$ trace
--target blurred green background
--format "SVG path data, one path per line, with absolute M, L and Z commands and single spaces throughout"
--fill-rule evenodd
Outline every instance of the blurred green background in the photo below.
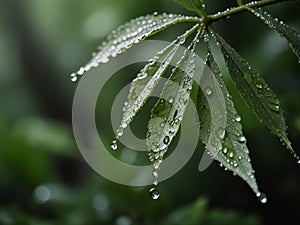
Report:
M 177 174 L 160 185 L 161 198 L 155 202 L 148 197 L 149 187 L 132 188 L 107 181 L 91 169 L 82 158 L 76 146 L 72 132 L 71 118 L 72 100 L 76 85 L 69 81 L 69 74 L 76 70 L 88 60 L 92 52 L 108 32 L 132 18 L 157 11 L 190 14 L 170 0 L 157 1 L 125 0 L 92 0 L 88 1 L 70 0 L 0 0 L 0 224 L 22 224 L 39 225 L 62 224 L 66 225 L 93 224 L 139 225 L 162 224 L 252 224 L 300 224 L 300 168 L 278 140 L 273 136 L 250 114 L 230 81 L 228 82 L 243 123 L 257 180 L 261 189 L 268 197 L 268 203 L 264 205 L 259 203 L 245 182 L 220 168 L 216 162 L 204 172 L 200 173 L 196 170 L 204 146 L 200 146 L 191 161 Z M 219 22 L 215 27 L 224 37 L 231 44 L 262 73 L 265 78 L 280 98 L 287 120 L 289 136 L 298 152 L 300 144 L 300 82 L 298 61 L 286 44 L 275 32 L 269 30 L 259 21 L 248 13 L 243 13 Z M 268 7 L 269 11 L 285 21 L 296 30 L 300 32 L 299 7 L 292 3 L 286 3 Z M 112 81 L 115 88 L 111 89 L 111 95 L 116 94 L 138 71 L 127 70 L 127 76 L 117 77 Z M 210 0 L 207 5 L 208 12 L 213 13 L 235 4 L 235 1 Z M 184 23 L 152 38 L 156 39 L 171 40 L 188 26 Z M 107 125 L 107 143 L 113 138 L 111 128 Z M 110 118 L 109 109 L 100 116 Z M 220 62 L 223 73 L 227 73 L 223 62 Z M 107 103 L 110 98 L 98 100 Z M 146 112 L 142 113 L 139 118 L 145 118 Z

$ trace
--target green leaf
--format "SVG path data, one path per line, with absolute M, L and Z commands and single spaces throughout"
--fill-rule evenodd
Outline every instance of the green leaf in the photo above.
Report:
M 153 164 L 154 170 L 158 170 L 169 145 L 176 134 L 178 130 L 184 114 L 187 105 L 189 100 L 190 92 L 192 88 L 194 71 L 195 71 L 195 53 L 194 51 L 198 38 L 202 33 L 202 29 L 200 28 L 191 44 L 185 52 L 183 56 L 174 68 L 170 77 L 166 83 L 158 101 L 151 111 L 151 118 L 148 124 L 148 131 L 146 141 L 149 152 L 149 159 Z
M 219 69 L 212 55 L 208 42 L 206 42 L 207 54 L 206 65 L 203 73 L 205 73 L 202 79 L 204 79 L 208 76 L 214 76 L 217 81 L 217 86 L 218 84 L 225 99 L 226 111 L 227 118 L 226 123 L 226 128 L 216 133 L 216 138 L 223 139 L 223 148 L 218 151 L 217 154 L 211 151 L 211 155 L 214 155 L 214 159 L 220 162 L 220 166 L 224 167 L 240 177 L 245 180 L 258 197 L 260 195 L 254 175 L 249 156 L 249 151 L 247 147 L 245 138 L 242 131 L 241 118 L 236 111 L 231 96 L 226 87 Z M 203 92 L 200 88 L 198 98 L 199 111 L 200 123 L 200 133 L 202 141 L 206 146 L 209 140 L 208 131 L 210 129 L 211 119 L 211 111 L 207 100 L 210 96 L 206 93 Z M 200 80 L 201 85 L 206 81 Z
M 284 142 L 287 148 L 299 162 L 299 157 L 292 148 L 291 143 L 287 137 L 286 133 L 286 129 L 285 120 L 283 115 L 283 111 L 279 104 L 279 100 L 273 92 L 268 86 L 265 80 L 260 76 L 258 72 L 251 67 L 248 62 L 243 59 L 230 45 L 226 43 L 224 39 L 218 35 L 215 31 L 211 30 L 214 37 L 224 56 L 225 62 L 229 70 L 231 76 L 233 80 L 241 95 L 247 104 L 262 123 L 268 128 Z
M 82 75 L 93 67 L 97 67 L 100 63 L 104 63 L 108 62 L 111 57 L 115 57 L 119 54 L 125 51 L 142 40 L 157 33 L 166 28 L 179 22 L 183 22 L 195 17 L 190 17 L 181 15 L 173 14 L 165 14 L 167 13 L 159 14 L 155 13 L 151 15 L 142 16 L 132 20 L 126 23 L 110 33 L 107 37 L 105 41 L 98 47 L 97 52 L 94 53 L 92 58 L 85 66 L 80 68 L 77 72 L 72 74 L 71 77 L 78 75 Z
M 144 104 L 151 94 L 158 83 L 160 79 L 170 64 L 171 61 L 175 55 L 180 45 L 184 43 L 187 37 L 197 29 L 199 25 L 194 25 L 191 29 L 187 31 L 182 35 L 181 35 L 174 41 L 164 49 L 155 56 L 140 72 L 131 84 L 127 101 L 124 107 L 124 111 L 122 119 L 121 124 L 117 132 L 117 136 L 122 136 L 124 130 L 130 123 L 134 117 Z
M 273 18 L 271 15 L 264 11 L 260 9 L 252 9 L 248 8 L 251 12 L 263 21 L 267 25 L 271 28 L 275 30 L 285 39 L 288 44 L 300 61 L 300 34 L 288 26 L 282 21 L 280 21 L 276 18 Z

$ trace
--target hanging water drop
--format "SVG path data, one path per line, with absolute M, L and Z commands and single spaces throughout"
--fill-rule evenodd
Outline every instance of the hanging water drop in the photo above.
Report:
M 118 147 L 117 143 L 117 140 L 113 140 L 111 144 L 111 149 L 115 151 L 115 149 L 116 151 Z
M 267 198 L 265 194 L 264 193 L 260 193 L 259 191 L 259 195 L 257 194 L 258 199 L 261 203 L 265 204 L 267 202 Z
M 76 82 L 78 78 L 77 79 L 77 74 L 76 73 L 72 73 L 70 76 L 70 80 L 73 82 Z
M 160 195 L 159 191 L 155 188 L 151 188 L 149 192 L 150 197 L 154 200 L 157 200 L 158 199 Z

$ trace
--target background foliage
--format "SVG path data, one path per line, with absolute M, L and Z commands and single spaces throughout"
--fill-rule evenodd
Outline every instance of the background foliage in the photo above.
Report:
M 288 153 L 274 136 L 268 133 L 248 111 L 232 84 L 229 82 L 237 108 L 243 118 L 244 131 L 247 138 L 253 164 L 257 173 L 256 178 L 261 188 L 268 196 L 268 202 L 265 206 L 260 204 L 244 182 L 225 172 L 215 163 L 203 173 L 196 171 L 203 147 L 199 145 L 199 149 L 189 164 L 175 176 L 160 185 L 161 198 L 154 202 L 148 196 L 148 188 L 132 188 L 112 183 L 99 176 L 84 162 L 74 142 L 71 127 L 71 114 L 72 98 L 76 85 L 69 82 L 69 74 L 87 61 L 91 53 L 109 31 L 132 18 L 152 12 L 189 13 L 171 1 L 114 1 L 44 0 L 11 1 L 0 0 L 0 198 L 0 224 L 155 224 L 299 224 L 300 179 L 299 168 Z M 299 66 L 296 58 L 283 40 L 248 12 L 233 16 L 214 25 L 217 31 L 250 62 L 264 77 L 279 97 L 287 119 L 289 136 L 296 150 L 300 147 L 300 114 L 299 95 L 300 89 Z M 272 14 L 284 20 L 296 30 L 300 31 L 299 14 L 299 7 L 291 3 L 267 7 Z M 128 68 L 112 80 L 106 96 L 114 96 L 123 85 L 134 77 L 137 71 L 132 68 Z M 152 38 L 157 39 L 172 40 L 186 28 L 184 24 L 176 26 Z M 212 0 L 207 5 L 208 11 L 212 13 L 235 4 L 235 1 L 222 1 Z M 113 137 L 111 128 L 100 119 L 109 117 L 109 110 L 99 111 L 99 122 L 107 132 L 107 142 Z M 109 107 L 111 99 L 107 97 L 98 100 Z M 140 119 L 141 126 L 137 125 L 136 130 L 145 129 Z M 138 119 L 150 114 L 142 111 Z M 226 73 L 224 65 L 220 68 Z

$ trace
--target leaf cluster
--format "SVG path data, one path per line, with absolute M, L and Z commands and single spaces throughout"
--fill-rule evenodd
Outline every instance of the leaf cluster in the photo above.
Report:
M 156 13 L 132 20 L 111 33 L 88 64 L 72 76 L 81 75 L 90 68 L 106 62 L 111 58 L 121 53 L 135 44 L 179 22 L 190 22 L 196 24 L 177 38 L 150 60 L 138 74 L 131 84 L 127 102 L 125 103 L 123 117 L 117 132 L 117 138 L 122 136 L 124 130 L 132 121 L 151 95 L 163 75 L 169 77 L 158 100 L 153 108 L 149 119 L 147 136 L 146 141 L 148 148 L 149 159 L 153 165 L 154 184 L 158 183 L 159 170 L 169 146 L 179 129 L 190 98 L 197 103 L 198 108 L 200 137 L 212 159 L 218 161 L 222 167 L 245 180 L 262 203 L 266 201 L 265 196 L 259 191 L 250 159 L 245 137 L 242 130 L 241 118 L 236 109 L 231 96 L 225 85 L 222 75 L 215 60 L 210 46 L 214 41 L 221 51 L 232 80 L 250 109 L 265 126 L 282 141 L 299 164 L 299 157 L 294 150 L 286 134 L 286 125 L 279 99 L 261 75 L 233 48 L 213 29 L 212 24 L 225 17 L 244 11 L 249 11 L 263 22 L 270 28 L 278 32 L 288 44 L 300 61 L 300 34 L 262 9 L 263 6 L 279 2 L 279 0 L 264 0 L 246 3 L 242 1 L 236 2 L 239 6 L 211 16 L 205 13 L 205 4 L 200 0 L 173 0 L 189 10 L 195 12 L 201 17 L 194 17 L 164 13 L 160 15 Z M 209 102 L 213 97 L 215 104 L 224 107 L 227 119 L 226 124 L 215 130 L 211 123 L 217 118 L 212 116 L 221 112 L 214 112 L 213 107 Z M 195 50 L 199 41 L 204 41 L 206 54 L 204 71 L 196 71 Z M 188 44 L 188 48 L 171 73 L 167 74 L 171 64 L 180 46 L 187 42 L 189 35 L 194 37 Z M 215 81 L 205 88 L 194 87 L 194 73 L 201 73 L 200 85 L 206 83 L 205 79 L 211 79 Z M 192 96 L 192 92 L 197 94 Z

